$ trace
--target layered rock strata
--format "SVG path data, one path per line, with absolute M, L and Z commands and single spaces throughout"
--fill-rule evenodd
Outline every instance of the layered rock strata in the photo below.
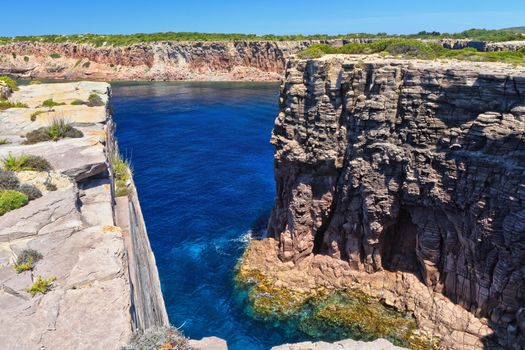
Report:
M 324 43 L 334 46 L 340 46 L 350 42 L 364 43 L 379 40 L 376 38 L 358 38 L 353 39 L 294 41 L 229 41 L 207 42 L 166 42 L 142 43 L 125 46 L 103 46 L 97 47 L 88 44 L 62 43 L 20 42 L 0 46 L 0 74 L 7 74 L 19 77 L 33 78 L 88 79 L 128 80 L 279 80 L 284 68 L 286 59 L 310 45 Z M 480 41 L 449 39 L 435 40 L 447 48 L 458 49 L 469 47 L 484 51 L 516 50 L 525 46 L 525 41 L 521 42 L 490 43 Z
M 481 348 L 482 344 L 519 349 L 525 342 L 525 227 L 522 223 L 525 217 L 525 70 L 502 64 L 475 64 L 463 62 L 405 61 L 375 57 L 329 55 L 317 60 L 289 60 L 281 90 L 279 111 L 272 137 L 275 152 L 276 202 L 267 228 L 271 238 L 254 242 L 245 257 L 245 267 L 258 269 L 288 288 L 311 288 L 320 285 L 336 288 L 358 288 L 380 298 L 386 303 L 415 315 L 422 333 L 440 338 L 442 348 Z
M 150 248 L 135 191 L 130 197 L 121 197 L 116 205 L 113 185 L 111 159 L 116 148 L 113 132 L 114 127 L 107 105 L 110 93 L 109 85 L 105 83 L 80 82 L 76 83 L 23 86 L 11 95 L 10 100 L 26 103 L 29 108 L 13 108 L 0 112 L 0 137 L 9 143 L 0 146 L 0 159 L 24 154 L 44 157 L 54 169 L 49 172 L 22 171 L 14 173 L 22 183 L 35 185 L 42 193 L 41 197 L 30 201 L 27 205 L 0 216 L 0 329 L 1 349 L 117 349 L 126 344 L 131 333 L 154 325 L 163 326 L 168 324 L 154 259 Z M 23 144 L 25 133 L 48 125 L 55 118 L 64 118 L 84 133 L 83 138 L 71 138 L 28 145 Z M 17 257 L 25 249 L 37 250 L 42 256 L 32 270 L 16 273 L 14 266 Z M 36 280 L 37 276 L 55 279 L 48 293 L 32 295 L 25 290 Z M 97 94 L 104 102 L 103 106 L 70 105 L 75 99 L 86 100 L 90 94 Z M 42 102 L 50 98 L 63 105 L 42 109 Z M 45 111 L 32 120 L 31 116 L 37 109 Z

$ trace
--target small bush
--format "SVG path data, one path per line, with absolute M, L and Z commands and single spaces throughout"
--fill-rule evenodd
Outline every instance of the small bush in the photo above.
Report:
M 84 68 L 89 68 L 90 66 L 90 61 L 85 62 L 82 66 Z
M 83 105 L 87 104 L 87 102 L 79 99 L 76 99 L 74 100 L 69 104 L 74 105 Z
M 16 59 L 17 58 L 17 54 L 16 53 L 12 53 L 13 60 L 14 59 Z
M 48 279 L 44 279 L 41 275 L 39 275 L 32 285 L 25 290 L 33 296 L 33 297 L 39 293 L 44 294 L 48 292 L 51 289 L 53 282 L 57 279 L 54 277 Z
M 87 105 L 90 107 L 101 106 L 105 105 L 105 104 L 100 96 L 94 93 L 93 93 L 89 95 Z
M 18 188 L 20 183 L 17 177 L 14 172 L 10 171 L 8 171 L 0 170 L 0 190 L 14 190 Z
M 12 143 L 11 142 L 5 138 L 1 138 L 3 139 L 0 139 L 0 145 L 4 145 Z
M 56 141 L 60 139 L 68 137 L 71 138 L 78 138 L 83 137 L 83 133 L 80 131 L 74 128 L 71 124 L 67 122 L 63 119 L 54 119 L 51 124 L 51 125 L 47 127 L 47 132 L 53 141 Z
M 54 184 L 50 182 L 46 181 L 45 184 L 47 192 L 48 191 L 55 191 L 57 190 L 57 186 Z
M 44 257 L 37 251 L 32 249 L 24 249 L 18 257 L 15 265 L 14 266 L 17 273 L 22 273 L 20 272 L 32 270 L 37 262 Z
M 24 58 L 23 58 L 25 62 L 29 62 L 29 57 L 28 56 L 24 56 Z
M 29 184 L 23 184 L 19 186 L 17 190 L 22 193 L 28 196 L 29 201 L 42 197 L 42 193 L 41 192 L 38 188 L 33 185 Z
M 131 174 L 130 165 L 127 161 L 122 159 L 117 153 L 112 159 L 112 166 L 113 176 L 115 180 L 115 193 L 117 197 L 123 196 L 127 196 L 130 192 L 130 188 L 128 186 L 128 181 L 130 180 Z
M 28 203 L 28 197 L 24 194 L 14 190 L 0 190 L 0 216 L 10 211 L 20 208 Z
M 43 158 L 39 156 L 23 154 L 19 156 L 14 156 L 10 153 L 6 158 L 2 160 L 4 170 L 9 171 L 47 171 L 51 170 L 51 166 L 48 161 Z
M 0 111 L 5 110 L 11 108 L 28 108 L 27 104 L 19 102 L 4 101 L 0 101 Z
M 51 141 L 57 141 L 64 138 L 79 138 L 84 136 L 82 132 L 74 127 L 63 119 L 54 119 L 49 127 L 42 127 L 36 130 L 30 132 L 26 134 L 26 139 L 25 144 L 32 144 L 40 142 Z
M 42 102 L 42 105 L 51 108 L 57 106 L 65 105 L 65 103 L 59 103 L 55 101 L 51 98 L 52 99 L 48 99 Z
M 61 57 L 61 55 L 57 53 L 53 53 L 48 56 L 52 57 L 50 58 L 57 59 Z
M 15 80 L 9 77 L 5 76 L 0 76 L 0 81 L 2 81 L 8 86 L 11 91 L 16 91 L 19 89 Z
M 176 350 L 190 350 L 191 348 L 187 340 L 175 327 L 170 326 L 168 327 L 154 327 L 141 331 L 135 332 L 132 336 L 127 346 L 123 347 L 124 350 L 143 350 L 147 349 Z
M 46 113 L 46 111 L 38 110 L 34 112 L 30 115 L 30 120 L 32 121 L 36 121 L 37 116 L 41 114 Z
M 32 85 L 42 84 L 42 81 L 37 79 L 33 79 L 35 80 L 31 80 L 29 84 Z

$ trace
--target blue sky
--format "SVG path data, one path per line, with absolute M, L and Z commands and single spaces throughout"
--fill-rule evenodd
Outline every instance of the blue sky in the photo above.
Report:
M 455 32 L 474 27 L 490 29 L 525 25 L 525 0 L 519 0 L 373 0 L 345 1 L 301 0 L 261 0 L 257 1 L 245 0 L 175 0 L 171 1 L 163 0 L 84 0 L 19 0 L 15 1 L 2 1 L 0 8 L 3 14 L 0 29 L 0 36 L 87 33 L 125 33 L 172 31 L 273 34 L 336 34 L 358 32 L 414 33 L 422 30 Z

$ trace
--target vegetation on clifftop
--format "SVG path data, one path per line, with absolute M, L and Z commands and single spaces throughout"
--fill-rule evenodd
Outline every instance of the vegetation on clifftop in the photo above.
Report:
M 327 54 L 373 54 L 375 53 L 388 55 L 399 56 L 405 58 L 434 59 L 453 59 L 484 62 L 501 62 L 515 64 L 525 64 L 525 48 L 518 51 L 480 52 L 473 48 L 469 48 L 458 50 L 445 49 L 440 44 L 426 43 L 413 39 L 385 39 L 363 44 L 357 43 L 350 43 L 337 48 L 326 44 L 321 44 L 311 45 L 296 55 L 301 58 L 317 58 Z
M 43 258 L 42 254 L 35 250 L 31 249 L 24 249 L 18 257 L 14 266 L 15 270 L 19 273 L 26 271 L 32 270 L 37 262 Z
M 19 191 L 11 190 L 0 190 L 0 216 L 8 212 L 19 208 L 27 204 L 29 200 L 27 196 Z
M 32 295 L 33 297 L 38 294 L 45 294 L 51 289 L 53 282 L 57 279 L 54 277 L 47 279 L 45 279 L 41 276 L 39 275 L 32 285 L 27 288 L 26 287 L 26 291 Z
M 31 36 L 0 37 L 0 44 L 7 44 L 17 42 L 36 42 L 59 43 L 71 42 L 91 44 L 97 46 L 123 46 L 137 43 L 141 43 L 165 41 L 238 41 L 242 40 L 257 41 L 291 41 L 314 40 L 344 39 L 359 38 L 403 38 L 436 39 L 448 38 L 457 39 L 467 39 L 483 41 L 501 41 L 524 40 L 524 36 L 510 29 L 503 30 L 470 29 L 459 33 L 421 32 L 416 34 L 402 35 L 389 35 L 385 33 L 372 34 L 366 33 L 359 33 L 336 35 L 317 34 L 311 35 L 277 35 L 267 34 L 267 35 L 224 33 L 169 32 L 153 33 L 141 33 L 125 35 L 73 34 L 75 35 L 53 35 Z
M 130 181 L 131 177 L 131 167 L 129 161 L 124 160 L 117 152 L 113 157 L 111 162 L 114 180 L 115 180 L 115 193 L 117 197 L 123 196 L 127 196 L 129 194 L 131 185 Z
M 74 127 L 63 118 L 54 119 L 48 127 L 42 127 L 36 130 L 34 130 L 26 134 L 26 139 L 25 144 L 34 144 L 39 142 L 52 141 L 57 141 L 64 138 L 80 138 L 84 136 L 82 132 Z
M 10 154 L 2 160 L 3 166 L 3 170 L 8 171 L 48 171 L 52 169 L 52 168 L 48 161 L 42 157 L 33 155 L 22 154 L 17 156 Z
M 9 77 L 5 76 L 0 76 L 0 81 L 4 82 L 12 92 L 18 90 L 18 88 L 17 84 L 15 80 Z

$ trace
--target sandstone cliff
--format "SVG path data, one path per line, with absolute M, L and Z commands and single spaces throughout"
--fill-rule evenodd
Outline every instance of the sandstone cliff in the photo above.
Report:
M 370 42 L 379 39 L 352 39 L 293 41 L 229 41 L 207 42 L 168 42 L 142 43 L 125 46 L 106 46 L 96 47 L 88 44 L 64 43 L 20 42 L 0 46 L 0 74 L 7 74 L 19 77 L 73 79 L 146 80 L 279 80 L 284 69 L 286 59 L 312 44 L 325 43 L 334 46 L 340 46 L 350 42 Z M 445 47 L 455 49 L 470 47 L 483 51 L 516 50 L 525 46 L 525 42 L 492 43 L 468 40 L 446 39 L 437 41 Z
M 281 273 L 296 274 L 286 282 L 295 284 L 302 274 L 309 284 L 326 283 L 342 287 L 364 282 L 366 291 L 382 296 L 385 302 L 415 314 L 420 327 L 440 337 L 444 348 L 478 348 L 483 343 L 518 349 L 525 343 L 525 174 L 525 70 L 501 64 L 474 64 L 462 62 L 403 61 L 370 57 L 329 56 L 316 60 L 289 60 L 280 94 L 280 110 L 272 137 L 275 150 L 276 203 L 269 222 L 269 235 L 277 239 L 280 263 L 274 263 L 280 268 L 264 268 L 266 273 L 286 279 Z M 256 243 L 246 260 L 258 260 L 252 255 L 271 254 L 272 239 Z M 470 311 L 470 315 L 451 305 L 450 301 Z M 271 258 L 261 257 L 269 265 Z
M 115 198 L 111 160 L 116 150 L 116 142 L 113 136 L 114 125 L 107 105 L 110 95 L 109 85 L 105 83 L 79 82 L 75 83 L 22 86 L 9 99 L 27 104 L 27 108 L 11 108 L 0 112 L 0 161 L 12 156 L 30 155 L 42 157 L 49 162 L 52 169 L 48 171 L 35 171 L 24 169 L 9 173 L 2 170 L 3 179 L 0 188 L 6 185 L 5 179 L 16 177 L 21 184 L 35 187 L 40 194 L 24 206 L 0 216 L 0 349 L 117 349 L 126 344 L 132 331 L 168 324 L 154 258 L 150 248 L 135 191 L 128 197 Z M 65 118 L 83 133 L 83 137 L 28 144 L 23 143 L 28 132 L 48 125 L 54 118 Z M 14 265 L 20 255 L 27 249 L 36 250 L 42 257 L 32 268 L 17 273 Z M 47 292 L 31 295 L 27 290 L 38 277 L 55 279 Z M 101 100 L 100 106 L 71 105 L 71 101 L 88 99 L 90 94 L 96 94 Z M 51 98 L 60 105 L 49 108 L 42 107 L 42 102 Z M 38 110 L 43 113 L 33 115 Z

